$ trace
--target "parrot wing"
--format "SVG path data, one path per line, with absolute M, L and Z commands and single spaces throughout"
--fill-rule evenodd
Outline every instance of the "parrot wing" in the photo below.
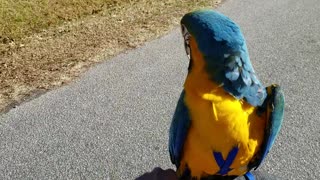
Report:
M 224 74 L 222 74 L 220 82 L 223 82 L 223 86 L 226 91 L 230 93 L 238 99 L 244 98 L 244 100 L 254 106 L 258 106 L 262 105 L 266 97 L 266 93 L 264 88 L 258 79 L 250 62 L 246 51 L 239 54 L 230 55 L 230 56 L 227 55 L 224 59 L 225 64 L 223 68 Z
M 174 164 L 178 167 L 182 156 L 182 152 L 184 144 L 191 122 L 190 116 L 189 115 L 189 111 L 184 101 L 185 93 L 183 90 L 178 101 L 176 109 L 173 118 L 169 132 L 169 149 L 171 161 Z
M 267 113 L 267 124 L 266 126 L 264 140 L 260 151 L 256 157 L 249 165 L 249 169 L 253 168 L 257 169 L 263 161 L 270 150 L 281 127 L 282 121 L 283 121 L 284 109 L 284 95 L 279 86 L 277 85 L 272 85 L 266 88 L 268 94 L 264 104 L 257 109 L 258 113 Z

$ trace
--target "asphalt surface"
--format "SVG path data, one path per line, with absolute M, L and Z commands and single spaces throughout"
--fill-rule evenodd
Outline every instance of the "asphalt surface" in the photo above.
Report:
M 133 179 L 139 175 L 158 166 L 165 168 L 173 167 L 170 162 L 167 146 L 169 124 L 185 77 L 188 64 L 179 30 L 177 29 L 169 34 L 142 47 L 118 56 L 94 67 L 72 84 L 47 93 L 0 116 L 0 179 Z M 283 127 L 274 147 L 260 170 L 271 173 L 283 179 L 315 180 L 320 179 L 320 107 L 320 77 L 319 53 L 320 49 L 320 0 L 297 1 L 293 0 L 227 0 L 218 10 L 222 12 L 240 24 L 246 38 L 253 65 L 259 77 L 264 84 L 277 83 L 283 87 L 286 98 L 285 117 Z

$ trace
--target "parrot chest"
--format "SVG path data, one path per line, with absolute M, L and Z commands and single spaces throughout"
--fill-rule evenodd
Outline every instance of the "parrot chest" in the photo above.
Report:
M 233 98 L 227 95 L 224 98 L 224 94 L 219 95 L 209 94 L 203 94 L 202 98 L 191 96 L 186 96 L 186 103 L 190 111 L 191 119 L 191 125 L 185 142 L 183 154 L 182 163 L 188 166 L 193 176 L 201 177 L 204 174 L 208 174 L 212 175 L 216 174 L 225 175 L 241 175 L 246 173 L 248 164 L 260 147 L 263 140 L 265 123 L 265 118 L 259 116 L 254 113 L 254 108 L 247 104 Z

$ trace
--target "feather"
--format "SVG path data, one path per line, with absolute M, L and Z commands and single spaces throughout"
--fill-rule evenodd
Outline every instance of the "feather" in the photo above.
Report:
M 234 81 L 238 79 L 240 74 L 239 72 L 239 68 L 237 66 L 235 69 L 231 70 L 226 70 L 226 74 L 225 72 L 226 79 L 227 77 L 230 81 Z
M 251 86 L 252 80 L 251 81 L 251 77 L 249 73 L 249 72 L 243 69 L 242 68 L 241 75 L 242 79 L 245 84 L 245 85 L 250 86 Z
M 183 147 L 191 121 L 189 115 L 189 113 L 187 107 L 184 102 L 185 92 L 183 90 L 178 101 L 177 105 L 171 124 L 169 132 L 169 146 L 170 158 L 173 164 L 175 164 L 178 169 L 181 158 Z
M 274 84 L 266 88 L 268 93 L 268 95 L 265 101 L 261 107 L 259 107 L 259 113 L 263 112 L 267 112 L 269 118 L 267 121 L 267 125 L 265 131 L 265 135 L 263 143 L 258 155 L 249 165 L 250 169 L 254 168 L 258 168 L 263 161 L 273 145 L 277 135 L 279 133 L 283 119 L 284 113 L 284 95 L 279 86 Z
M 243 64 L 240 57 L 238 56 L 237 55 L 235 59 L 236 61 L 238 66 L 241 67 L 242 67 L 242 63 Z
M 254 73 L 250 73 L 251 79 L 252 80 L 254 84 L 259 84 L 259 80 L 257 78 Z

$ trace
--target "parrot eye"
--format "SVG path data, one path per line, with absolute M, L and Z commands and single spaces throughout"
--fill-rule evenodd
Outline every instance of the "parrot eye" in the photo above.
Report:
M 184 25 L 181 25 L 183 38 L 184 38 L 184 44 L 186 52 L 187 55 L 189 59 L 191 59 L 191 55 L 190 42 L 190 36 L 191 36 L 187 29 Z

